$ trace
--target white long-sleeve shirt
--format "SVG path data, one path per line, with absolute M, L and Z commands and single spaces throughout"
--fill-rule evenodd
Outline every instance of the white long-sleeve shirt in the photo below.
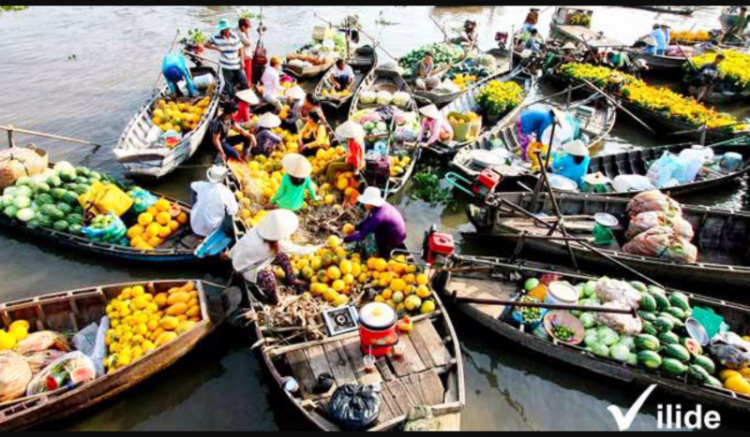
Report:
M 230 256 L 234 270 L 242 275 L 248 281 L 255 283 L 259 272 L 263 269 L 271 265 L 275 257 L 266 241 L 262 239 L 255 229 L 253 229 L 243 236 L 230 251 Z M 300 246 L 288 241 L 280 241 L 279 246 L 280 252 L 289 255 L 298 255 L 302 256 L 313 253 L 318 249 L 318 246 Z
M 221 225 L 227 214 L 232 215 L 238 214 L 239 206 L 237 200 L 230 190 L 225 185 L 203 181 L 192 183 L 191 188 L 197 195 L 197 200 L 192 209 L 191 216 L 191 227 L 194 233 L 200 236 L 208 236 Z
M 278 71 L 274 68 L 268 65 L 265 69 L 261 79 L 264 89 L 264 96 L 268 96 L 277 97 L 283 94 L 283 88 L 280 83 L 280 75 Z

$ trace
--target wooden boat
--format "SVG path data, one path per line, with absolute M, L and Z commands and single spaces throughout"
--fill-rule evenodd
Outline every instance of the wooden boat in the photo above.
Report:
M 540 338 L 510 322 L 507 317 L 512 308 L 501 306 L 491 306 L 457 301 L 454 307 L 486 328 L 490 333 L 537 353 L 541 359 L 551 359 L 579 369 L 584 374 L 593 374 L 636 387 L 648 387 L 655 384 L 661 393 L 683 397 L 711 409 L 718 408 L 747 412 L 750 408 L 750 396 L 735 393 L 723 388 L 713 387 L 680 377 L 669 376 L 661 372 L 649 371 L 595 355 L 581 346 L 573 346 Z M 599 279 L 581 274 L 568 273 L 559 266 L 525 261 L 513 264 L 501 259 L 457 257 L 449 267 L 475 269 L 474 273 L 465 271 L 439 277 L 446 286 L 436 288 L 449 300 L 454 297 L 505 300 L 520 297 L 518 291 L 523 289 L 516 279 L 519 274 L 526 277 L 538 277 L 547 272 L 557 275 L 572 283 Z M 750 315 L 750 307 L 688 294 L 691 305 L 709 308 L 722 317 L 738 332 L 745 332 Z
M 484 135 L 458 151 L 449 165 L 468 178 L 475 178 L 486 168 L 493 167 L 493 160 L 489 159 L 488 154 L 500 144 L 500 148 L 510 152 L 512 156 L 520 156 L 521 150 L 516 127 L 516 120 L 525 107 L 515 113 L 513 118 L 509 120 L 499 129 L 491 131 L 488 135 Z M 551 101 L 544 103 L 576 115 L 576 118 L 580 120 L 581 132 L 589 137 L 588 147 L 592 154 L 599 149 L 614 127 L 616 119 L 616 109 L 610 101 L 598 95 L 594 95 L 585 99 L 567 105 Z M 509 168 L 503 162 L 497 170 L 502 174 Z M 528 172 L 520 166 L 519 171 L 524 174 Z
M 335 58 L 326 58 L 321 64 L 301 67 L 288 63 L 284 63 L 282 66 L 282 71 L 300 80 L 307 79 L 311 79 L 320 76 L 329 69 L 335 63 Z
M 195 129 L 183 135 L 181 142 L 175 148 L 156 148 L 148 142 L 149 131 L 155 126 L 152 121 L 154 107 L 156 102 L 167 95 L 168 89 L 165 82 L 158 88 L 151 99 L 139 110 L 126 127 L 114 151 L 120 163 L 124 165 L 129 176 L 150 179 L 160 179 L 168 175 L 193 156 L 202 143 L 210 122 L 213 118 L 218 108 L 223 81 L 220 75 L 210 66 L 190 69 L 194 78 L 206 75 L 213 75 L 216 84 L 209 89 L 211 99 L 201 120 Z M 200 96 L 195 100 L 201 100 Z
M 641 60 L 645 61 L 648 67 L 648 73 L 653 74 L 657 74 L 680 73 L 684 64 L 688 61 L 684 56 L 678 56 L 658 55 L 641 52 L 634 52 L 634 61 Z
M 201 320 L 191 329 L 170 342 L 146 354 L 140 359 L 110 374 L 100 376 L 92 382 L 60 392 L 54 392 L 41 396 L 16 399 L 11 406 L 6 404 L 0 410 L 0 431 L 17 431 L 34 427 L 46 422 L 61 419 L 111 399 L 170 366 L 193 349 L 220 321 L 212 318 L 207 297 L 207 288 L 215 285 L 194 280 L 199 295 L 201 310 Z M 92 323 L 97 323 L 106 315 L 105 308 L 110 300 L 115 299 L 124 288 L 145 283 L 107 285 L 57 293 L 0 304 L 0 319 L 5 330 L 13 320 L 27 320 L 34 330 L 49 329 L 65 333 L 76 332 Z M 166 291 L 173 287 L 184 285 L 188 280 L 164 280 L 148 282 L 147 287 L 157 293 Z
M 4 228 L 9 234 L 22 234 L 43 243 L 47 243 L 94 255 L 122 261 L 160 264 L 173 263 L 198 262 L 199 260 L 194 253 L 204 239 L 192 233 L 189 226 L 185 226 L 176 234 L 171 236 L 160 246 L 149 251 L 137 249 L 132 247 L 114 244 L 93 242 L 85 237 L 42 227 L 32 227 L 27 224 L 2 214 L 0 218 L 0 228 Z M 182 211 L 190 215 L 191 207 L 185 203 L 157 193 L 150 193 L 159 198 L 164 198 L 179 205 Z
M 620 244 L 625 241 L 623 234 L 629 223 L 627 208 L 630 199 L 579 194 L 558 194 L 557 199 L 562 215 L 570 218 L 565 221 L 565 226 L 575 232 L 574 236 L 584 238 L 593 244 L 593 217 L 596 213 L 605 212 L 615 216 L 623 229 L 615 232 L 618 241 L 611 246 L 597 248 L 603 253 L 652 278 L 666 283 L 709 294 L 719 284 L 729 293 L 742 293 L 750 283 L 750 267 L 748 267 L 747 242 L 750 238 L 750 213 L 699 206 L 683 206 L 683 216 L 693 227 L 695 234 L 693 241 L 699 252 L 699 261 L 695 263 L 679 263 L 659 258 L 628 254 L 623 252 Z M 554 216 L 553 209 L 549 196 L 543 192 L 534 202 L 533 193 L 495 193 L 488 198 L 485 209 L 470 208 L 469 218 L 481 234 L 491 234 L 516 242 L 521 233 L 526 232 L 530 235 L 547 235 L 549 230 L 526 216 L 519 213 L 514 207 L 520 207 L 533 214 L 545 213 Z M 622 272 L 610 261 L 573 240 L 571 247 L 579 266 L 596 270 Z M 542 239 L 527 239 L 524 246 L 532 252 L 570 260 L 565 241 Z M 557 230 L 556 236 L 563 235 Z
M 746 101 L 750 96 L 750 91 L 736 92 L 726 90 L 724 91 L 709 91 L 703 98 L 703 102 L 715 104 L 720 104 L 741 101 Z M 691 96 L 698 97 L 700 93 L 700 91 L 698 87 L 691 85 L 688 87 L 688 91 Z
M 530 98 L 529 93 L 532 88 L 533 81 L 520 67 L 493 78 L 487 78 L 471 87 L 457 99 L 441 109 L 441 114 L 447 119 L 450 113 L 454 112 L 463 113 L 474 112 L 478 114 L 483 113 L 477 101 L 477 96 L 494 79 L 502 82 L 515 81 L 525 90 L 527 104 Z M 453 141 L 447 145 L 439 141 L 425 148 L 441 157 L 450 157 L 472 144 L 484 141 L 512 124 L 525 105 L 521 104 L 497 120 L 493 120 L 485 126 L 479 136 L 469 140 L 461 142 Z
M 373 74 L 377 65 L 377 52 L 370 46 L 364 46 L 357 49 L 355 57 L 347 61 L 354 71 L 355 75 L 355 80 L 350 86 L 348 95 L 339 97 L 328 95 L 322 95 L 326 84 L 333 82 L 333 66 L 329 69 L 315 88 L 314 95 L 322 104 L 329 106 L 335 109 L 339 109 L 345 104 L 351 100 L 361 83 L 365 82 L 365 78 Z
M 408 103 L 401 110 L 415 113 L 419 116 L 418 107 L 409 85 L 399 72 L 393 70 L 377 67 L 373 73 L 365 78 L 353 98 L 349 112 L 350 119 L 358 110 L 379 107 L 378 103 L 366 104 L 362 103 L 360 99 L 362 92 L 367 91 L 381 92 L 386 91 L 392 94 L 399 91 L 409 93 L 411 97 Z M 421 149 L 416 142 L 411 142 L 400 144 L 393 140 L 392 135 L 388 135 L 389 147 L 389 156 L 410 156 L 411 160 L 409 164 L 400 175 L 390 177 L 386 186 L 381 188 L 386 196 L 396 196 L 403 191 L 413 174 L 421 153 Z
M 688 16 L 692 14 L 695 10 L 695 6 L 655 6 L 633 5 L 624 6 L 624 7 L 638 9 L 646 10 L 663 13 Z

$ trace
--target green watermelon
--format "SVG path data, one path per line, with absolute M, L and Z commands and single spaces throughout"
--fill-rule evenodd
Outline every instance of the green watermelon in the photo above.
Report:
M 680 320 L 685 320 L 686 318 L 685 312 L 680 308 L 675 306 L 673 306 L 666 310 L 666 312 L 670 314 L 674 317 Z
M 54 222 L 50 217 L 42 214 L 38 214 L 40 215 L 37 215 L 36 219 L 38 222 L 39 226 L 49 228 L 51 228 Z
M 679 337 L 675 334 L 671 332 L 665 332 L 660 334 L 659 334 L 658 338 L 661 343 L 665 345 L 675 344 L 679 345 L 680 341 Z
M 709 375 L 714 374 L 716 370 L 716 367 L 713 361 L 708 357 L 699 355 L 693 357 L 693 364 L 697 365 L 703 368 L 707 371 Z
M 659 369 L 662 364 L 662 359 L 659 354 L 653 351 L 645 350 L 638 353 L 638 360 L 639 364 L 647 368 L 652 369 Z
M 645 293 L 641 295 L 640 306 L 640 310 L 648 312 L 655 312 L 657 308 L 657 303 L 654 297 L 649 294 Z
M 53 223 L 53 229 L 60 232 L 64 232 L 68 230 L 69 224 L 64 220 L 59 220 Z
M 633 281 L 629 283 L 631 284 L 630 285 L 639 292 L 644 294 L 647 293 L 647 288 L 645 284 L 641 282 L 637 281 Z
M 660 341 L 655 337 L 651 335 L 646 334 L 642 334 L 635 337 L 635 344 L 637 348 L 642 350 L 657 351 L 660 349 L 661 345 Z
M 689 351 L 682 346 L 678 344 L 669 344 L 665 346 L 663 351 L 664 355 L 671 358 L 674 358 L 684 363 L 688 363 L 691 357 Z
M 51 192 L 50 192 L 54 199 L 58 200 L 62 200 L 64 196 L 67 191 L 65 189 L 61 188 L 56 188 L 51 190 Z
M 662 362 L 661 369 L 667 374 L 676 376 L 684 374 L 687 370 L 687 367 L 683 363 L 676 359 L 672 358 L 664 358 Z
M 681 328 L 684 327 L 684 322 L 673 315 L 669 312 L 668 311 L 664 311 L 659 314 L 658 317 L 663 317 L 671 321 L 673 325 L 673 329 L 677 328 Z
M 657 317 L 656 316 L 653 312 L 643 311 L 638 311 L 637 313 L 640 318 L 645 321 L 651 322 L 655 321 Z
M 657 293 L 655 293 L 651 295 L 653 296 L 655 300 L 657 305 L 657 309 L 660 311 L 664 311 L 671 307 L 671 305 L 668 299 L 664 295 Z
M 674 324 L 672 320 L 664 316 L 660 315 L 653 323 L 654 327 L 655 327 L 661 332 L 671 332 L 674 328 Z
M 654 327 L 653 323 L 645 320 L 643 322 L 643 327 L 642 332 L 645 334 L 655 336 L 660 332 Z
M 42 206 L 52 204 L 56 203 L 55 202 L 55 200 L 50 194 L 46 193 L 42 193 L 35 197 L 35 201 L 37 205 Z
M 661 288 L 652 285 L 648 285 L 647 288 L 648 293 L 654 295 L 654 294 L 658 294 L 662 296 L 666 295 L 666 291 Z
M 83 216 L 79 214 L 75 213 L 74 213 L 67 216 L 66 220 L 69 224 L 73 225 L 74 224 L 83 224 L 84 220 Z
M 670 295 L 669 300 L 672 306 L 680 308 L 682 311 L 686 311 L 690 310 L 689 300 L 687 296 L 683 293 L 679 292 L 674 292 Z
M 78 235 L 82 233 L 82 231 L 83 227 L 81 225 L 77 224 L 71 224 L 68 229 L 69 232 L 75 235 Z
M 707 385 L 716 388 L 720 388 L 718 389 L 724 388 L 722 383 L 716 378 L 710 375 L 709 375 L 705 383 Z
M 80 176 L 82 176 L 87 178 L 90 176 L 91 172 L 91 170 L 85 167 L 77 167 L 76 169 L 76 173 Z
M 66 191 L 66 192 L 62 199 L 63 201 L 72 206 L 74 206 L 79 203 L 78 202 L 78 197 L 77 193 L 69 191 Z
M 102 175 L 98 172 L 94 171 L 91 171 L 89 175 L 89 179 L 93 181 L 99 181 L 102 179 Z
M 67 183 L 74 182 L 77 177 L 77 174 L 75 170 L 71 170 L 73 171 L 61 171 L 59 174 L 60 179 L 65 183 Z
M 689 375 L 694 379 L 700 382 L 705 383 L 710 376 L 704 367 L 696 364 L 692 364 L 688 366 Z
M 49 217 L 54 220 L 59 220 L 64 218 L 65 214 L 54 205 L 45 205 L 40 208 L 40 213 Z
M 53 175 L 49 177 L 48 176 L 47 183 L 52 187 L 59 187 L 61 186 L 63 182 L 59 176 L 57 175 Z
M 56 203 L 56 208 L 63 212 L 66 216 L 72 213 L 73 209 L 73 207 L 67 203 L 61 202 L 57 204 Z
M 8 218 L 15 219 L 19 210 L 20 209 L 13 205 L 10 205 L 5 208 L 3 212 Z

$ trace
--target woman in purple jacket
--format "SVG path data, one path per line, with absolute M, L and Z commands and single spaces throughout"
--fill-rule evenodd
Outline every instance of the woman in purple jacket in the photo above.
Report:
M 348 243 L 364 241 L 369 235 L 373 233 L 378 249 L 379 255 L 384 258 L 389 258 L 391 253 L 395 249 L 405 249 L 404 243 L 406 239 L 406 226 L 402 215 L 395 207 L 389 204 L 382 197 L 380 190 L 374 187 L 368 187 L 358 199 L 368 212 L 367 218 L 356 226 L 356 231 L 343 240 Z

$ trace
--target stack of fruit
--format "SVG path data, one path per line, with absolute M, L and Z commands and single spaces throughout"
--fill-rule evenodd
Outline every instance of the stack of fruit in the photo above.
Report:
M 136 361 L 146 354 L 173 340 L 194 327 L 201 319 L 201 311 L 199 295 L 191 281 L 183 286 L 172 288 L 168 292 L 155 294 L 152 289 L 148 291 L 142 286 L 136 286 L 123 289 L 119 296 L 107 305 L 106 312 L 111 322 L 111 329 L 106 332 L 105 342 L 108 347 L 108 354 L 104 362 L 109 374 Z
M 372 280 L 371 285 L 380 291 L 373 301 L 385 303 L 398 311 L 400 315 L 407 314 L 428 314 L 433 312 L 436 308 L 434 299 L 431 299 L 432 293 L 427 275 L 418 272 L 417 266 L 408 263 L 404 255 L 399 255 L 387 261 L 382 258 L 369 258 L 366 265 L 367 274 Z
M 130 242 L 130 246 L 142 250 L 152 250 L 160 245 L 189 221 L 189 217 L 175 202 L 174 204 L 165 199 L 160 199 L 154 205 L 138 216 L 138 223 L 131 227 L 127 232 L 127 236 Z
M 719 72 L 721 81 L 738 92 L 746 92 L 750 91 L 750 55 L 734 50 L 725 50 L 721 52 L 725 56 L 725 60 L 719 64 Z M 686 64 L 684 68 L 685 72 L 688 76 L 695 76 L 695 69 L 699 70 L 704 66 L 714 62 L 718 53 L 707 53 L 700 56 L 691 58 L 692 66 Z
M 322 88 L 321 95 L 324 97 L 330 97 L 334 98 L 339 99 L 350 96 L 351 94 L 351 90 L 349 88 L 339 91 L 329 86 Z
M 165 132 L 173 131 L 178 133 L 187 132 L 195 129 L 206 112 L 211 99 L 210 95 L 202 99 L 195 105 L 190 102 L 179 102 L 175 100 L 168 101 L 164 99 L 159 99 L 156 103 L 153 112 L 151 122 Z
M 411 162 L 411 157 L 405 155 L 400 157 L 394 156 L 390 156 L 391 166 L 390 168 L 392 177 L 396 177 L 404 173 L 408 167 Z
M 17 343 L 27 338 L 29 333 L 30 326 L 29 322 L 22 320 L 16 320 L 10 324 L 7 332 L 0 328 L 0 351 L 7 350 L 11 350 L 15 347 Z

